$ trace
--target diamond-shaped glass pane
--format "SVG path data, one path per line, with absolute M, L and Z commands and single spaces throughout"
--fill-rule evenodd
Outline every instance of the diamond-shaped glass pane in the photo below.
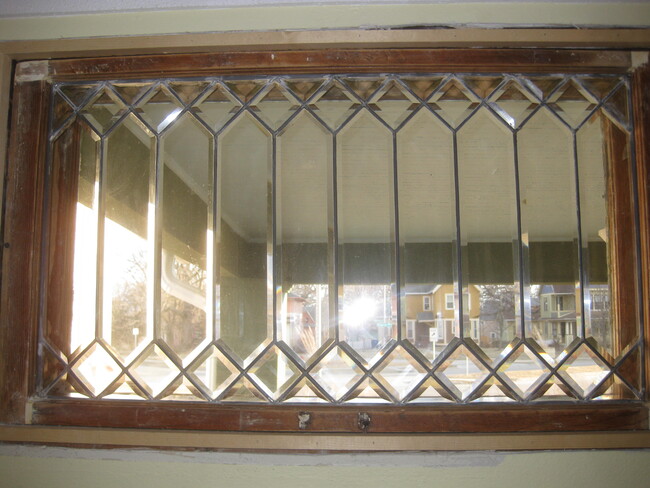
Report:
M 502 87 L 493 94 L 491 98 L 491 105 L 495 110 L 511 127 L 516 128 L 526 119 L 539 104 L 528 92 L 517 83 L 513 81 L 509 81 L 506 85 Z
M 120 367 L 104 348 L 95 343 L 75 362 L 71 369 L 75 374 L 94 395 L 98 395 L 108 387 L 117 377 L 122 371 Z
M 520 397 L 525 398 L 533 391 L 544 381 L 546 373 L 550 371 L 546 368 L 543 363 L 527 346 L 520 346 L 499 369 L 499 375 Z
M 173 122 L 179 115 L 182 110 L 182 106 L 175 96 L 170 93 L 166 87 L 160 86 L 151 93 L 137 105 L 137 110 L 145 121 L 156 131 L 160 132 Z
M 380 90 L 371 100 L 371 106 L 378 115 L 386 122 L 395 129 L 416 109 L 420 106 L 412 95 L 407 91 L 403 89 L 399 83 L 391 81 Z
M 279 85 L 275 84 L 269 87 L 251 103 L 251 109 L 265 122 L 274 130 L 279 128 L 299 107 L 299 105 L 292 95 Z
M 194 380 L 208 393 L 211 398 L 217 397 L 236 377 L 238 373 L 238 369 L 216 346 L 212 345 L 201 354 L 188 369 L 187 374 Z
M 205 82 L 197 81 L 190 81 L 188 82 L 182 81 L 170 82 L 169 86 L 183 102 L 184 104 L 188 105 L 194 101 L 208 86 L 210 83 L 206 81 Z
M 396 398 L 400 400 L 404 399 L 426 375 L 426 370 L 403 348 L 399 346 L 389 354 L 389 355 L 375 371 L 374 375 L 381 384 Z
M 457 391 L 456 394 L 460 393 L 460 398 L 465 399 L 475 390 L 478 385 L 488 374 L 488 369 L 464 346 L 459 346 L 442 365 L 438 368 L 437 372 L 440 377 L 449 381 Z
M 318 364 L 312 371 L 311 375 L 330 395 L 336 399 L 340 399 L 362 376 L 362 371 L 343 350 L 339 348 L 334 348 Z
M 116 121 L 124 113 L 125 106 L 113 92 L 107 88 L 103 88 L 89 103 L 86 104 L 81 113 L 96 130 L 101 134 L 105 133 Z
M 150 395 L 155 398 L 169 395 L 177 388 L 181 381 L 181 377 L 179 377 L 179 369 L 158 345 L 152 345 L 147 348 L 130 369 L 133 376 Z
M 299 370 L 293 362 L 279 348 L 274 347 L 256 362 L 250 370 L 250 376 L 260 384 L 265 386 L 273 397 L 278 397 L 299 374 Z
M 428 102 L 429 106 L 450 125 L 455 128 L 459 126 L 471 113 L 478 105 L 479 101 L 473 93 L 465 87 L 458 80 L 452 79 L 447 82 L 432 96 Z
M 234 98 L 224 87 L 217 85 L 210 93 L 200 99 L 194 106 L 192 110 L 195 114 L 205 121 L 215 131 L 219 131 L 237 112 L 241 108 L 241 103 Z
M 601 381 L 606 377 L 610 370 L 608 366 L 596 356 L 592 350 L 583 344 L 570 357 L 560 368 L 559 374 L 575 389 L 584 397 L 588 396 Z
M 336 130 L 348 119 L 359 105 L 352 95 L 338 82 L 334 82 L 326 87 L 310 106 L 315 111 L 316 115 L 324 121 L 331 129 Z
M 595 107 L 597 102 L 587 91 L 574 80 L 570 80 L 554 93 L 549 99 L 549 104 L 557 114 L 568 123 L 571 127 L 575 128 L 581 124 Z

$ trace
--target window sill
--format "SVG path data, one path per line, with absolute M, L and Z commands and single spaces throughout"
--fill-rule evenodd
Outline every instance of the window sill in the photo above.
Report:
M 583 449 L 633 449 L 650 448 L 650 431 L 619 432 L 484 434 L 432 434 L 416 435 L 386 434 L 286 434 L 280 433 L 246 434 L 226 432 L 208 432 L 137 429 L 88 428 L 37 426 L 0 426 L 0 442 L 57 445 L 92 448 L 119 447 L 142 448 L 253 451 L 349 452 L 354 451 L 378 452 L 385 451 L 494 451 L 578 450 Z

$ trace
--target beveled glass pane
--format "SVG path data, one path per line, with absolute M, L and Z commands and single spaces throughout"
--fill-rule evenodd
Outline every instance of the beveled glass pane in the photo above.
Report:
M 331 136 L 310 116 L 303 112 L 282 134 L 277 141 L 276 198 L 276 257 L 277 281 L 276 320 L 278 339 L 286 342 L 305 362 L 335 334 L 330 322 L 330 297 L 329 286 L 331 262 L 329 226 L 331 179 Z
M 509 80 L 490 97 L 491 101 L 490 106 L 513 128 L 518 128 L 540 103 L 523 87 L 513 80 Z
M 359 105 L 358 101 L 354 97 L 347 88 L 337 81 L 333 81 L 326 85 L 311 103 L 310 107 L 314 110 L 317 116 L 326 123 L 329 128 L 336 130 L 352 115 Z
M 218 83 L 210 92 L 203 96 L 195 104 L 192 111 L 209 125 L 213 131 L 220 131 L 226 123 L 233 117 L 240 108 L 241 104 L 226 88 Z
M 549 106 L 568 124 L 573 128 L 577 128 L 589 115 L 596 105 L 596 101 L 592 95 L 583 87 L 576 80 L 570 79 L 550 96 L 549 101 Z
M 614 252 L 617 257 L 616 269 L 619 276 L 634 276 L 636 268 L 636 254 L 630 240 L 634 239 L 634 215 L 632 198 L 632 181 L 629 175 L 630 160 L 629 145 L 629 134 L 599 111 L 585 123 L 576 135 L 580 191 L 582 246 L 582 256 L 585 269 L 584 300 L 586 334 L 595 338 L 599 346 L 615 357 L 638 337 L 637 312 L 633 307 L 624 307 L 625 297 L 637 293 L 635 279 L 626 280 L 620 279 L 614 288 L 611 280 L 610 269 L 610 254 Z M 619 168 L 615 173 L 613 167 Z
M 605 363 L 593 353 L 589 347 L 583 344 L 571 356 L 561 367 L 559 373 L 565 380 L 580 396 L 585 397 L 589 396 L 592 392 L 601 382 L 606 376 L 609 370 Z
M 391 352 L 375 370 L 374 376 L 395 399 L 402 400 L 419 384 L 426 374 L 426 370 L 416 361 L 410 353 L 400 346 Z
M 182 378 L 179 374 L 180 372 L 173 360 L 157 345 L 150 344 L 134 363 L 129 370 L 132 375 L 143 389 L 153 398 L 161 399 L 172 394 L 178 387 L 181 384 Z
M 277 398 L 283 393 L 298 376 L 299 370 L 293 362 L 278 348 L 274 347 L 262 356 L 252 367 L 249 374 L 270 397 Z
M 314 368 L 311 372 L 313 378 L 331 397 L 337 400 L 344 396 L 362 376 L 362 372 L 358 365 L 340 348 L 336 347 L 329 352 Z
M 573 140 L 570 130 L 548 111 L 544 109 L 537 112 L 517 134 L 518 147 L 521 223 L 524 275 L 524 313 L 526 321 L 526 337 L 538 344 L 555 359 L 576 337 L 581 336 L 580 278 L 578 248 L 578 213 L 576 201 L 575 170 L 573 152 Z M 554 141 L 553 145 L 548 144 L 549 139 Z
M 420 111 L 397 134 L 400 242 L 401 276 L 401 295 L 400 299 L 402 338 L 412 343 L 430 360 L 434 359 L 454 337 L 452 325 L 457 324 L 456 303 L 457 286 L 455 198 L 453 141 L 451 131 L 428 111 Z
M 371 360 L 381 348 L 397 337 L 395 292 L 394 227 L 394 213 L 392 148 L 390 132 L 367 112 L 362 112 L 343 128 L 337 139 L 337 173 L 339 268 L 339 339 L 346 342 L 367 361 Z
M 79 358 L 71 368 L 72 371 L 95 396 L 104 391 L 118 376 L 122 370 L 112 357 L 98 344 L 96 343 Z
M 172 126 L 162 139 L 161 148 L 163 167 L 163 181 L 159 207 L 162 214 L 162 242 L 160 336 L 183 359 L 204 340 L 212 337 L 211 309 L 211 290 L 212 250 L 213 233 L 212 228 L 212 188 L 213 174 L 212 139 L 203 126 L 190 115 L 185 115 Z
M 182 105 L 166 86 L 160 85 L 145 96 L 143 100 L 139 102 L 136 110 L 154 131 L 160 132 L 164 129 L 178 117 L 182 109 Z
M 49 273 L 47 319 L 44 323 L 44 337 L 53 348 L 68 357 L 85 347 L 95 338 L 96 324 L 97 220 L 98 216 L 99 138 L 88 126 L 77 119 L 53 142 L 51 154 L 52 173 L 51 184 L 53 189 L 50 212 L 56 224 L 50 228 L 51 237 L 50 256 L 53 263 Z M 67 192 L 71 193 L 68 198 L 60 198 Z M 54 257 L 62 258 L 55 261 Z
M 460 400 L 466 399 L 475 392 L 481 383 L 488 376 L 488 370 L 466 346 L 460 344 L 454 351 L 437 369 L 437 374 L 446 384 L 449 390 L 453 392 L 454 396 Z
M 102 134 L 109 130 L 126 109 L 124 105 L 117 95 L 108 88 L 103 88 L 95 95 L 91 101 L 86 104 L 81 113 L 89 123 L 93 126 L 95 130 Z
M 125 358 L 153 332 L 153 318 L 148 307 L 148 290 L 153 268 L 153 256 L 150 248 L 153 237 L 153 209 L 151 197 L 151 171 L 153 152 L 153 141 L 136 119 L 130 116 L 106 138 L 106 158 L 104 162 L 104 177 L 102 189 L 105 206 L 105 214 L 103 220 L 103 247 L 102 280 L 103 293 L 102 338 Z
M 255 99 L 250 106 L 253 111 L 273 130 L 277 130 L 299 107 L 299 103 L 291 93 L 278 84 L 269 84 Z
M 242 359 L 248 358 L 257 348 L 266 344 L 271 338 L 273 310 L 273 298 L 272 277 L 269 268 L 272 264 L 271 222 L 272 202 L 270 190 L 270 164 L 272 153 L 272 139 L 249 114 L 244 114 L 222 133 L 218 142 L 219 153 L 217 161 L 218 235 L 218 257 L 219 275 L 217 279 L 216 302 L 215 307 L 218 336 Z
M 202 352 L 194 362 L 188 369 L 188 375 L 200 384 L 201 390 L 194 393 L 200 397 L 206 394 L 210 398 L 215 398 L 220 395 L 229 384 L 236 379 L 238 371 L 235 365 L 215 346 L 211 345 L 209 348 Z M 194 390 L 191 386 L 189 390 Z
M 378 91 L 371 99 L 371 106 L 375 112 L 388 124 L 395 130 L 415 109 L 420 108 L 420 105 L 413 96 L 396 81 L 391 80 Z
M 428 102 L 429 107 L 446 122 L 453 128 L 456 128 L 465 121 L 468 116 L 475 110 L 479 103 L 479 99 L 457 79 L 450 79 L 441 86 L 432 96 Z
M 520 334 L 518 239 L 513 143 L 512 135 L 508 129 L 485 109 L 481 109 L 458 131 L 458 150 L 462 260 L 463 336 L 472 339 L 493 359 L 499 356 L 501 350 Z
M 533 350 L 521 344 L 499 368 L 499 376 L 511 389 L 515 391 L 520 398 L 525 399 L 535 392 L 539 386 L 545 382 L 550 372 L 548 368 L 539 357 L 534 354 Z

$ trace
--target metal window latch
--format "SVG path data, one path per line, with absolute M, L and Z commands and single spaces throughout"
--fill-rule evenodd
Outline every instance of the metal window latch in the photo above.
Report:
M 371 424 L 371 418 L 369 414 L 365 412 L 359 412 L 358 415 L 358 425 L 359 429 L 366 433 Z

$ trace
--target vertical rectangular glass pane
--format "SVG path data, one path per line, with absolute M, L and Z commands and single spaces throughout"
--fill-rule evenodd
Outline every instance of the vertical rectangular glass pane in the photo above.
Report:
M 106 149 L 104 167 L 103 196 L 105 212 L 103 222 L 103 338 L 125 357 L 152 334 L 153 323 L 148 306 L 150 279 L 153 269 L 150 243 L 153 239 L 151 221 L 153 209 L 150 198 L 150 185 L 152 152 L 152 139 L 133 118 L 129 117 L 110 133 L 105 142 Z
M 217 330 L 222 341 L 242 360 L 246 359 L 259 347 L 271 339 L 273 292 L 268 273 L 272 261 L 269 248 L 271 213 L 270 161 L 273 153 L 271 136 L 248 114 L 244 114 L 232 123 L 221 135 L 218 141 L 219 155 L 217 162 L 218 174 L 218 245 L 219 273 L 216 294 Z
M 311 117 L 303 112 L 278 138 L 277 146 L 276 193 L 276 258 L 277 280 L 276 319 L 278 338 L 288 344 L 303 360 L 307 360 L 334 335 L 330 329 L 329 314 L 329 287 L 331 255 L 329 241 L 329 215 L 331 183 L 331 135 Z
M 581 334 L 580 279 L 578 248 L 578 211 L 576 203 L 575 168 L 573 150 L 573 137 L 570 130 L 556 116 L 543 108 L 535 114 L 517 134 L 518 145 L 521 221 L 524 258 L 526 332 L 527 338 L 540 346 L 553 357 L 560 355 L 564 349 Z M 555 143 L 548 144 L 549 139 Z
M 367 361 L 371 360 L 381 348 L 397 337 L 396 324 L 396 305 L 394 301 L 395 277 L 394 248 L 394 217 L 392 143 L 391 133 L 367 112 L 362 112 L 342 129 L 337 138 L 337 163 L 338 229 L 339 259 L 339 339 L 346 342 Z
M 511 131 L 485 109 L 481 109 L 459 130 L 457 136 L 459 175 L 463 302 L 468 302 L 467 307 L 463 304 L 463 336 L 471 337 L 471 320 L 479 318 L 478 344 L 492 360 L 519 334 L 519 294 L 518 237 L 513 142 Z
M 401 314 L 403 337 L 411 342 L 432 361 L 454 337 L 451 324 L 458 321 L 454 298 L 457 291 L 455 250 L 456 236 L 454 166 L 452 132 L 427 111 L 421 111 L 399 131 L 397 138 L 401 276 Z M 404 334 L 404 324 L 410 324 L 410 329 Z
M 207 281 L 208 272 L 211 268 L 212 230 L 211 220 L 212 194 L 212 163 L 211 136 L 193 117 L 187 115 L 173 123 L 162 139 L 161 154 L 163 169 L 160 205 L 162 217 L 161 302 L 161 338 L 183 359 L 204 340 L 211 337 L 212 324 L 208 320 L 210 285 Z

